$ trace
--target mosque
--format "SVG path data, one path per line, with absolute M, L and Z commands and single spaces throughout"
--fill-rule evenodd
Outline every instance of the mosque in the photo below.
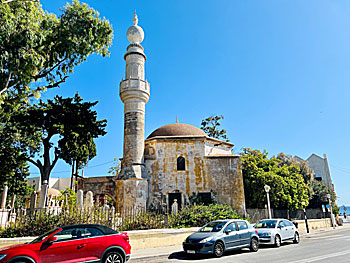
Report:
M 150 85 L 145 78 L 145 69 L 146 55 L 141 44 L 144 38 L 144 31 L 138 24 L 138 19 L 135 13 L 133 20 L 133 24 L 127 31 L 127 37 L 130 43 L 124 56 L 126 63 L 126 69 L 125 76 L 120 83 L 119 95 L 124 105 L 124 136 L 123 157 L 121 161 L 121 173 L 117 176 L 93 177 L 85 178 L 79 182 L 79 188 L 85 192 L 90 190 L 101 196 L 108 195 L 113 198 L 118 208 L 139 207 L 145 209 L 169 209 L 176 198 L 180 208 L 188 204 L 191 195 L 201 196 L 203 200 L 209 200 L 214 196 L 218 203 L 229 205 L 241 214 L 245 214 L 245 199 L 240 156 L 232 154 L 233 144 L 210 137 L 199 128 L 187 124 L 177 123 L 169 124 L 156 129 L 145 139 L 144 135 L 145 117 L 145 106 L 150 96 Z

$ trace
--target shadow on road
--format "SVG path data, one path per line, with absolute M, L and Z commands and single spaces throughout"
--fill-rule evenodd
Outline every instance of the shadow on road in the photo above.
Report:
M 178 251 L 180 252 L 175 252 L 169 255 L 168 259 L 174 259 L 186 261 L 195 261 L 207 259 L 212 258 L 216 258 L 212 255 L 204 255 L 198 254 L 194 255 L 188 254 L 183 251 Z M 223 256 L 223 257 L 237 254 L 241 254 L 250 253 L 250 251 L 248 250 L 243 249 L 241 250 L 234 250 L 226 252 L 225 253 Z
M 179 251 L 173 253 L 169 255 L 168 259 L 175 259 L 185 261 L 197 261 L 206 259 L 215 258 L 213 255 L 209 255 L 195 254 L 197 255 L 188 254 L 183 251 Z M 250 253 L 255 253 L 250 251 L 249 249 L 241 249 L 239 250 L 233 250 L 225 252 L 224 256 L 223 254 L 223 258 L 224 258 L 228 256 L 238 255 Z M 279 249 L 269 245 L 263 245 L 258 248 L 262 250 L 267 249 Z M 283 243 L 285 244 L 281 244 L 281 247 L 287 246 L 290 244 Z

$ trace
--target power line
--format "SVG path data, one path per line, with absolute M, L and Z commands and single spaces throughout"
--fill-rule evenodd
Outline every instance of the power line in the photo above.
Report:
M 333 168 L 334 168 L 339 171 L 346 173 L 350 173 L 350 169 L 348 168 L 340 167 L 333 165 L 330 166 Z

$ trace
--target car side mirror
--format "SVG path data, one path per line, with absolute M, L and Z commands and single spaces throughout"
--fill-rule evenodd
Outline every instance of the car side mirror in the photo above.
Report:
M 229 230 L 225 230 L 225 232 L 227 235 L 233 231 L 231 230 L 227 229 Z
M 47 243 L 51 244 L 56 241 L 57 241 L 57 237 L 53 236 L 51 236 L 51 237 L 47 239 Z

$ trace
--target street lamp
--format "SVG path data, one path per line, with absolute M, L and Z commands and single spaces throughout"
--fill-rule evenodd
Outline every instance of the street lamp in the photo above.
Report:
M 333 216 L 332 208 L 331 199 L 331 195 L 329 194 L 327 194 L 328 202 L 329 200 L 330 214 L 332 227 L 335 228 L 335 224 Z
M 307 233 L 309 233 L 309 228 L 307 218 L 305 205 L 307 204 L 303 201 L 302 204 L 304 213 L 304 217 L 306 229 Z
M 264 188 L 267 194 L 267 198 L 268 208 L 269 219 L 270 219 L 272 218 L 271 213 L 270 204 L 269 193 L 270 187 L 269 185 L 265 185 Z

